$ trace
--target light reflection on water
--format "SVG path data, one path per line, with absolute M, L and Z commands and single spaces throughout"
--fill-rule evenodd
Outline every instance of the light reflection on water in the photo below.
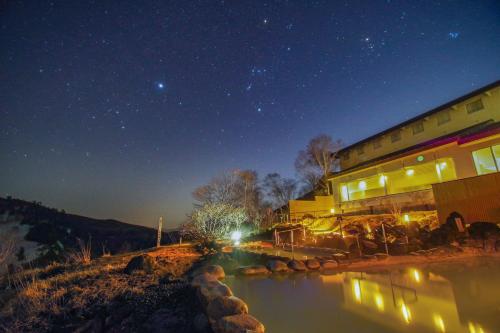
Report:
M 409 267 L 370 273 L 364 272 L 349 272 L 330 275 L 312 274 L 298 274 L 256 278 L 242 277 L 228 277 L 225 282 L 232 288 L 235 295 L 243 299 L 249 306 L 251 313 L 264 323 L 267 332 L 276 333 L 297 333 L 312 332 L 316 333 L 347 332 L 446 332 L 487 333 L 500 332 L 500 265 L 498 260 L 488 259 L 465 263 L 445 264 L 434 264 L 425 268 Z

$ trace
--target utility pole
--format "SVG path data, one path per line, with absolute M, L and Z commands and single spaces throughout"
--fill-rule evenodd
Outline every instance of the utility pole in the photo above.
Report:
M 156 246 L 157 248 L 160 247 L 161 242 L 162 228 L 162 217 L 160 217 L 159 220 L 158 225 L 157 242 Z

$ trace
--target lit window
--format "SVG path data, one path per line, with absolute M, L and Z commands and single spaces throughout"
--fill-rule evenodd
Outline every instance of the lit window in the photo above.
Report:
M 473 113 L 481 110 L 484 109 L 484 106 L 481 99 L 474 101 L 467 104 L 466 105 L 467 113 Z
M 400 140 L 401 140 L 401 133 L 400 131 L 396 131 L 391 134 L 391 142 L 396 142 Z
M 362 145 L 358 147 L 357 146 L 357 151 L 358 155 L 360 155 L 364 154 L 364 146 Z
M 499 150 L 500 145 L 496 145 L 498 146 L 484 148 L 473 152 L 472 153 L 476 169 L 478 175 L 488 174 L 498 171 L 498 162 L 500 161 L 499 156 Z M 495 156 L 493 155 L 496 151 Z
M 419 122 L 412 125 L 413 135 L 420 133 L 424 131 L 424 127 L 423 122 Z
M 381 147 L 382 143 L 381 145 L 381 139 L 375 139 L 373 142 L 373 149 L 377 149 Z
M 451 119 L 450 113 L 449 110 L 444 110 L 446 111 L 442 111 L 437 114 L 437 125 L 439 126 L 449 122 Z

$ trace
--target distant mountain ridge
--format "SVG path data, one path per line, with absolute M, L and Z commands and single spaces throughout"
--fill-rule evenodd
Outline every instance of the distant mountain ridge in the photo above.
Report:
M 157 230 L 147 227 L 130 224 L 111 219 L 101 220 L 67 213 L 63 210 L 45 207 L 40 202 L 28 202 L 20 199 L 6 198 L 0 198 L 0 234 L 2 238 L 14 240 L 16 256 L 10 264 L 46 264 L 52 261 L 59 261 L 64 259 L 68 252 L 78 248 L 78 239 L 91 243 L 93 256 L 100 256 L 104 253 L 118 254 L 154 247 L 156 244 Z M 167 244 L 178 241 L 180 235 L 175 230 L 162 233 L 162 244 Z

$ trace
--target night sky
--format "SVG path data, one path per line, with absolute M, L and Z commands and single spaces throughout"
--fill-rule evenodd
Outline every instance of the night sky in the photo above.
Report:
M 293 165 L 297 152 L 316 134 L 326 133 L 349 144 L 500 78 L 500 1 L 239 1 L 0 1 L 0 195 L 40 201 L 44 204 L 87 216 L 119 219 L 127 222 L 154 226 L 159 215 L 164 215 L 169 227 L 181 222 L 192 207 L 191 191 L 225 169 L 255 169 L 262 175 L 276 171 L 285 176 L 295 176 Z

